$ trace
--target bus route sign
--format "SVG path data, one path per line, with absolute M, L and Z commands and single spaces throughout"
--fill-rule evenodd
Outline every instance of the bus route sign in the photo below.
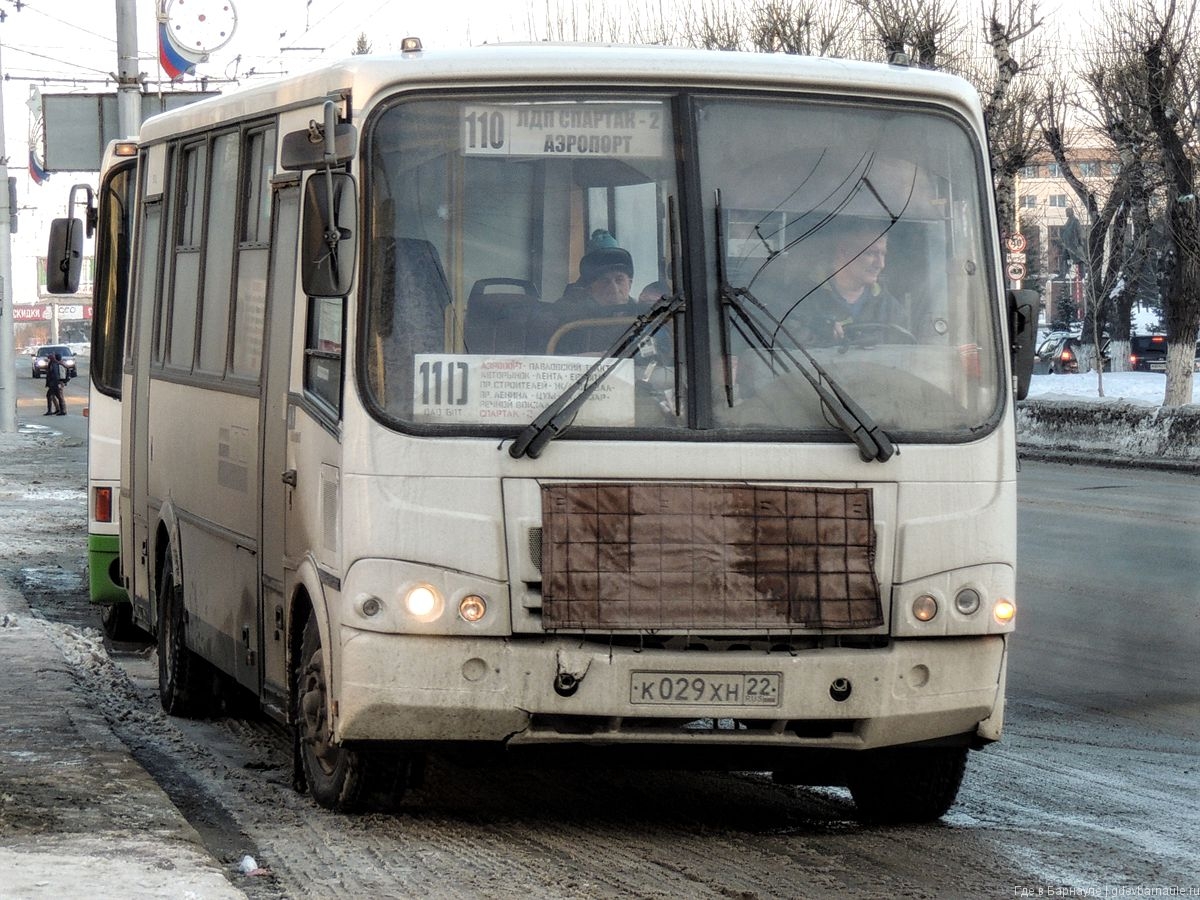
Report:
M 469 105 L 463 109 L 462 143 L 464 155 L 526 156 L 658 158 L 664 156 L 665 110 L 663 103 L 529 103 Z
M 525 425 L 533 419 L 597 361 L 593 358 L 561 356 L 517 356 L 457 354 L 417 354 L 414 358 L 414 419 L 423 423 L 490 425 Z M 635 400 L 633 361 L 626 359 L 616 362 L 616 368 L 595 391 L 581 409 L 576 420 L 579 425 L 633 425 Z

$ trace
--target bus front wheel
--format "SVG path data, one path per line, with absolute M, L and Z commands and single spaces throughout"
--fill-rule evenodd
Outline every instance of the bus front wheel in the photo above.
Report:
M 212 711 L 215 698 L 215 686 L 205 663 L 187 647 L 185 632 L 184 588 L 177 581 L 170 552 L 167 552 L 160 578 L 157 642 L 160 701 L 167 714 L 189 718 L 202 718 Z
M 323 807 L 340 812 L 354 812 L 369 808 L 393 809 L 398 805 L 408 781 L 407 756 L 397 753 L 348 749 L 335 741 L 329 714 L 327 675 L 325 671 L 318 625 L 311 615 L 305 624 L 295 696 L 295 734 L 298 762 L 302 767 L 304 780 L 314 799 Z
M 858 818 L 867 823 L 890 824 L 932 822 L 946 813 L 955 801 L 965 770 L 968 750 L 966 746 L 928 747 L 894 748 L 864 752 L 849 775 L 849 787 L 857 809 Z

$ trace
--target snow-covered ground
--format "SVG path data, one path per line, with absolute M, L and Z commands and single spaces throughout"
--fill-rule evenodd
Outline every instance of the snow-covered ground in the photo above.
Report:
M 1166 377 L 1164 373 L 1130 372 L 1109 372 L 1103 374 L 1104 399 L 1099 396 L 1096 372 L 1075 375 L 1065 374 L 1033 375 L 1028 398 L 1038 400 L 1119 401 L 1150 406 L 1160 406 L 1164 398 Z M 1200 403 L 1200 373 L 1194 376 L 1193 397 L 1195 403 Z
M 1163 407 L 1166 374 L 1137 372 L 1104 373 L 1102 398 L 1095 372 L 1077 375 L 1033 375 L 1027 402 L 1020 404 L 1017 413 L 1018 443 L 1023 453 L 1062 456 L 1066 454 L 1098 462 L 1132 465 L 1183 467 L 1192 472 L 1200 468 L 1200 373 L 1193 377 L 1193 404 L 1180 407 Z

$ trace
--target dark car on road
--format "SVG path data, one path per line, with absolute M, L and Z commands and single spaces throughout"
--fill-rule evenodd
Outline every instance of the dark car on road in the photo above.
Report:
M 46 345 L 38 348 L 32 359 L 32 376 L 35 380 L 43 376 L 51 360 L 55 354 L 59 355 L 66 372 L 68 380 L 74 377 L 76 372 L 76 363 L 74 355 L 70 348 L 65 345 Z
M 1050 332 L 1035 351 L 1034 374 L 1075 374 L 1079 372 L 1079 358 L 1082 347 L 1082 340 L 1079 334 L 1064 332 Z M 1108 336 L 1104 335 L 1101 351 L 1104 371 L 1110 370 L 1109 345 Z

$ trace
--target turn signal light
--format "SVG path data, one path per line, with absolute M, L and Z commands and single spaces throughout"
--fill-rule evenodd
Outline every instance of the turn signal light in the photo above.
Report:
M 1004 625 L 1011 623 L 1015 617 L 1016 607 L 1013 601 L 1006 599 L 998 599 L 993 608 L 993 613 L 994 617 L 999 624 Z

